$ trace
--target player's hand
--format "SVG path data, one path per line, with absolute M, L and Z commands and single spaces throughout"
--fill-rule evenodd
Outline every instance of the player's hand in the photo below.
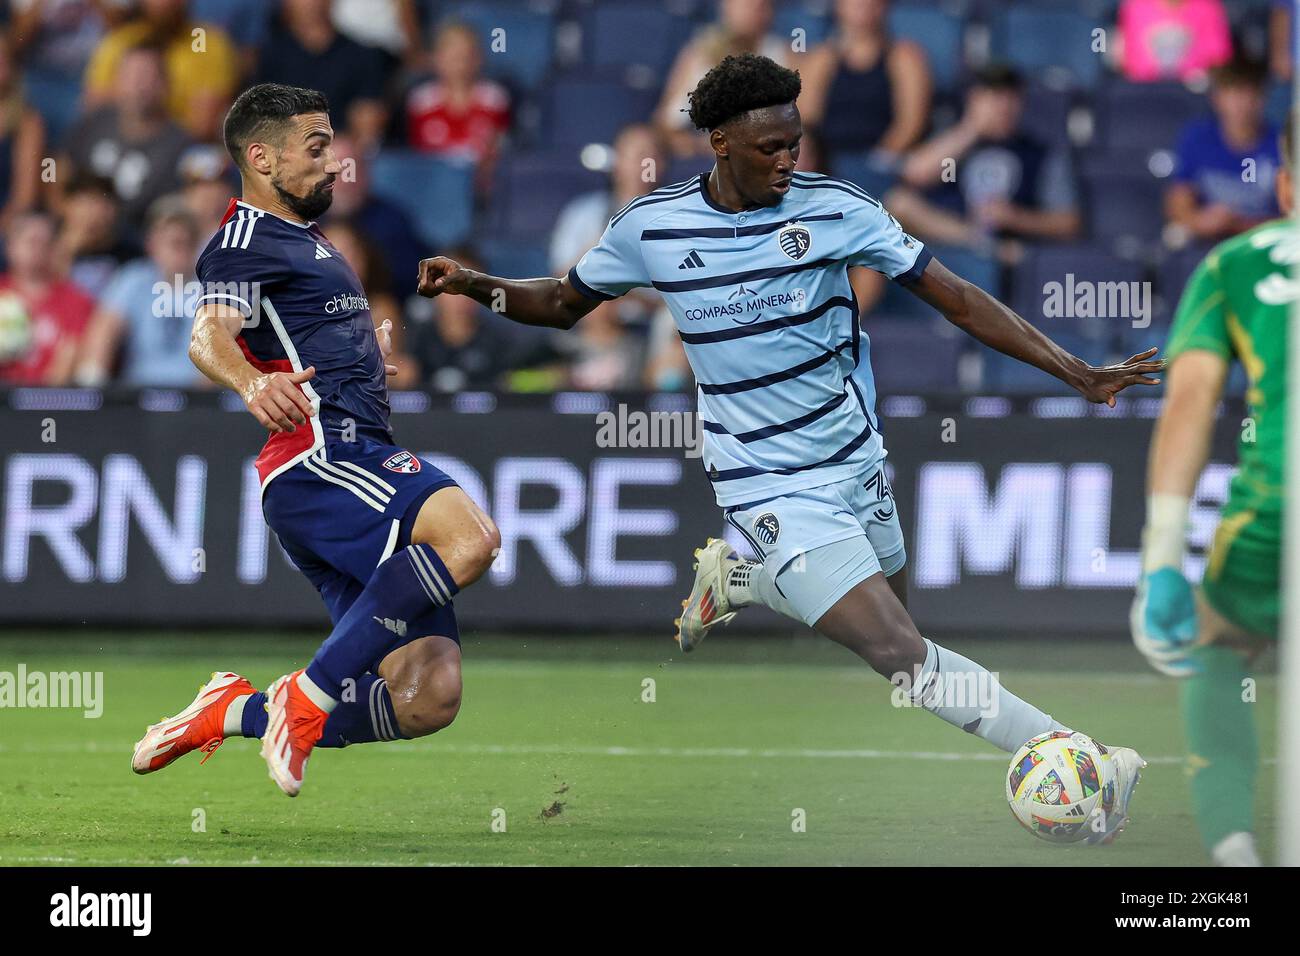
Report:
M 444 256 L 421 260 L 419 264 L 417 292 L 422 296 L 433 297 L 443 293 L 458 294 L 466 294 L 473 272 L 464 268 L 457 262 Z
M 394 376 L 398 374 L 397 366 L 386 361 L 392 353 L 393 349 L 391 334 L 393 327 L 391 320 L 386 319 L 375 329 L 382 356 L 385 360 L 384 367 L 387 376 Z
M 299 386 L 315 376 L 314 365 L 299 372 L 277 372 L 261 374 L 250 380 L 243 390 L 241 396 L 249 410 L 259 422 L 272 433 L 295 432 L 296 426 L 305 424 L 313 414 L 312 402 Z
M 1191 586 L 1179 569 L 1169 566 L 1144 574 L 1138 586 L 1130 615 L 1131 632 L 1135 644 L 1155 669 L 1169 676 L 1184 677 L 1199 673 L 1199 665 L 1188 656 L 1198 632 L 1195 603 Z
M 1101 367 L 1088 367 L 1075 385 L 1076 389 L 1091 402 L 1108 404 L 1112 408 L 1115 404 L 1115 395 L 1132 384 L 1155 385 L 1160 383 L 1160 379 L 1149 377 L 1163 370 L 1165 364 L 1163 360 L 1149 360 L 1158 350 L 1154 347 L 1131 357 L 1121 364 Z

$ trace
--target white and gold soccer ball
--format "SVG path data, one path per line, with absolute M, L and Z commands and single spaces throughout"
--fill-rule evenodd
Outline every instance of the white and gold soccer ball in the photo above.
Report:
M 1082 733 L 1055 731 L 1039 735 L 1026 742 L 1012 758 L 1006 777 L 1006 796 L 1013 814 L 1019 823 L 1036 836 L 1055 844 L 1068 844 L 1084 841 L 1094 829 L 1104 826 L 1105 815 L 1113 809 L 1115 798 L 1115 773 L 1105 748 Z

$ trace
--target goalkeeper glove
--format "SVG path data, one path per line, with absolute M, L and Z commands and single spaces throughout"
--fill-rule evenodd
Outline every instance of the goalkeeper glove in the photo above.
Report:
M 1178 496 L 1159 494 L 1148 499 L 1148 523 L 1143 532 L 1142 574 L 1131 610 L 1130 623 L 1134 643 L 1155 669 L 1169 676 L 1184 677 L 1199 673 L 1200 667 L 1189 655 L 1197 639 L 1198 627 L 1193 589 L 1182 573 L 1189 501 Z

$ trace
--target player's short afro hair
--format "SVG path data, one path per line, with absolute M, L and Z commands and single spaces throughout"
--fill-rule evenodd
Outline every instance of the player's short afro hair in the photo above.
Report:
M 801 92 L 801 80 L 798 72 L 783 67 L 768 57 L 752 54 L 728 56 L 710 70 L 688 96 L 690 120 L 698 130 L 713 130 L 732 119 L 750 111 L 794 102 Z

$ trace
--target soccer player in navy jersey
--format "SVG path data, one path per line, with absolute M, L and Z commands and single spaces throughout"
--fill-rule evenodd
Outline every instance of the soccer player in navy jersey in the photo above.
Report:
M 137 773 L 153 773 L 196 748 L 210 753 L 228 736 L 260 737 L 271 777 L 289 797 L 298 794 L 312 748 L 428 735 L 452 723 L 461 702 L 461 654 L 452 598 L 487 570 L 501 543 L 495 525 L 448 476 L 396 444 L 390 427 L 387 381 L 388 326 L 376 330 L 359 277 L 313 220 L 328 209 L 342 165 L 334 152 L 326 98 L 317 91 L 264 83 L 241 93 L 225 118 L 224 140 L 242 175 L 242 199 L 232 199 L 223 223 L 199 256 L 196 273 L 204 288 L 192 334 L 190 357 L 208 378 L 235 391 L 270 435 L 256 462 L 265 517 L 290 557 L 319 591 L 333 620 L 333 630 L 307 667 L 280 678 L 261 693 L 240 674 L 217 671 L 186 710 L 149 728 L 135 749 L 132 764 Z
M 726 57 L 690 93 L 690 118 L 710 139 L 716 162 L 711 172 L 637 197 L 612 217 L 602 238 L 565 277 L 510 280 L 484 275 L 441 256 L 421 262 L 421 294 L 464 294 L 486 304 L 504 303 L 504 314 L 520 323 L 568 329 L 599 304 L 642 286 L 659 290 L 673 315 L 695 376 L 704 443 L 702 461 L 726 520 L 751 542 L 759 561 L 740 560 L 725 541 L 712 539 L 698 552 L 697 577 L 677 625 L 677 640 L 685 652 L 700 644 L 708 630 L 749 604 L 765 604 L 843 645 L 909 693 L 913 703 L 1009 752 L 1042 733 L 1071 733 L 1062 723 L 1011 693 L 980 665 L 920 635 L 906 610 L 905 553 L 900 523 L 887 480 L 866 334 L 862 332 L 846 269 L 857 264 L 872 267 L 904 286 L 982 343 L 1060 377 L 1092 402 L 1114 404 L 1114 395 L 1132 384 L 1150 384 L 1161 365 L 1150 350 L 1115 366 L 1095 367 L 1061 349 L 1022 317 L 945 268 L 866 191 L 843 179 L 796 172 L 802 129 L 798 108 L 799 75 L 762 56 Z M 1076 823 L 1090 842 L 1109 842 L 1122 828 L 1143 761 L 1131 748 L 1105 753 L 1104 817 Z M 980 700 L 962 699 L 961 688 L 982 688 Z

